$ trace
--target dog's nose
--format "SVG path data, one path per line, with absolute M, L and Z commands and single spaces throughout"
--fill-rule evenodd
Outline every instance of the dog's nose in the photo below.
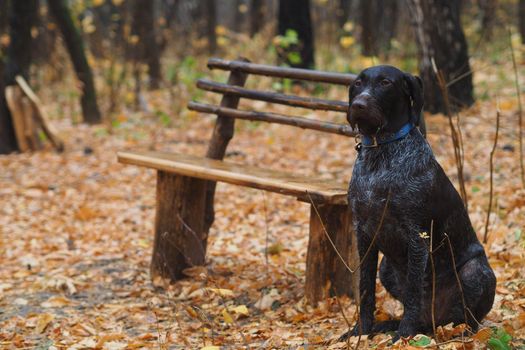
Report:
M 353 101 L 351 105 L 351 109 L 358 110 L 365 110 L 367 107 L 367 102 L 362 99 L 357 99 Z

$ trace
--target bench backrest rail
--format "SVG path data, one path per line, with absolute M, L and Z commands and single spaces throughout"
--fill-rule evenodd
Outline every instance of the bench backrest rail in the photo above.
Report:
M 308 129 L 347 136 L 355 136 L 358 134 L 348 125 L 299 117 L 295 117 L 273 113 L 253 111 L 248 111 L 195 102 L 188 102 L 188 109 L 191 110 L 203 113 L 219 115 L 224 117 L 254 121 L 259 121 L 280 124 L 293 126 Z
M 197 82 L 197 87 L 203 90 L 223 94 L 228 94 L 244 98 L 274 103 L 278 104 L 315 110 L 323 110 L 347 113 L 349 103 L 342 101 L 329 100 L 311 97 L 306 97 L 290 95 L 273 92 L 254 90 L 211 81 L 203 79 L 199 79 Z
M 271 66 L 271 65 L 256 64 L 241 60 L 230 61 L 217 58 L 212 58 L 208 60 L 208 69 L 218 69 L 232 71 L 236 71 L 251 74 L 260 75 L 298 80 L 304 80 L 325 83 L 335 84 L 348 86 L 355 80 L 356 75 L 352 74 L 348 74 L 313 70 L 296 68 L 282 67 Z

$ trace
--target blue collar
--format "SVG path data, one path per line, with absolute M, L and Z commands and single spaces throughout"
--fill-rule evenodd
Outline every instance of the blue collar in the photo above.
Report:
M 407 136 L 412 129 L 414 128 L 414 124 L 410 123 L 405 123 L 396 133 L 390 133 L 373 136 L 361 135 L 361 143 L 362 147 L 369 148 L 376 147 L 380 145 L 392 142 L 403 138 Z

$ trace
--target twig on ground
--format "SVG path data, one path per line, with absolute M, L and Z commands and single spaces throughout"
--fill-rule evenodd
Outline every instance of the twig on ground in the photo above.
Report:
M 350 330 L 352 326 L 350 322 L 346 316 L 344 312 L 344 310 L 340 301 L 334 290 L 334 292 L 333 293 L 335 297 L 337 303 L 339 307 L 339 309 L 348 328 L 350 332 Z M 347 337 L 346 341 L 347 345 L 347 348 L 349 348 L 349 341 L 350 337 Z M 333 287 L 332 288 L 333 290 Z
M 499 130 L 500 122 L 500 115 L 499 104 L 496 110 L 496 128 L 493 147 L 490 153 L 490 180 L 489 187 L 490 185 L 489 192 L 489 203 L 487 211 L 487 215 L 485 225 L 485 229 L 484 234 L 483 243 L 487 243 L 488 234 L 488 230 L 493 199 L 493 172 L 494 163 L 493 159 L 497 146 Z
M 268 215 L 267 211 L 266 198 L 265 191 L 261 191 L 263 196 L 263 206 L 265 218 L 265 236 L 266 234 L 265 241 L 265 252 L 264 250 L 265 256 L 265 260 L 267 269 L 267 273 L 269 273 L 269 259 L 268 255 L 269 235 Z
M 518 137 L 519 143 L 520 172 L 522 185 L 525 189 L 525 174 L 523 148 L 523 109 L 521 101 L 521 88 L 520 88 L 518 71 L 515 56 L 514 49 L 512 43 L 512 36 L 511 27 L 507 27 L 508 33 L 509 44 L 511 52 L 514 74 L 514 79 L 516 91 L 518 102 L 518 127 L 519 133 Z

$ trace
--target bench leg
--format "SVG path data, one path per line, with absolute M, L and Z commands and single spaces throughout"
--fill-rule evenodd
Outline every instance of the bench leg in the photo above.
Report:
M 358 289 L 358 271 L 352 274 L 343 263 L 326 236 L 325 228 L 337 250 L 348 266 L 354 269 L 358 266 L 358 256 L 355 241 L 355 235 L 353 229 L 351 211 L 347 206 L 339 205 L 318 205 L 314 208 L 312 204 L 310 216 L 310 233 L 307 254 L 305 295 L 308 302 L 314 305 L 330 296 L 337 295 L 347 295 L 352 296 Z M 317 207 L 318 215 L 315 209 Z
M 152 278 L 159 276 L 175 281 L 184 277 L 183 270 L 189 266 L 204 265 L 207 241 L 207 233 L 204 229 L 206 182 L 198 179 L 158 171 L 157 180 L 155 234 L 152 259 L 150 267 Z

